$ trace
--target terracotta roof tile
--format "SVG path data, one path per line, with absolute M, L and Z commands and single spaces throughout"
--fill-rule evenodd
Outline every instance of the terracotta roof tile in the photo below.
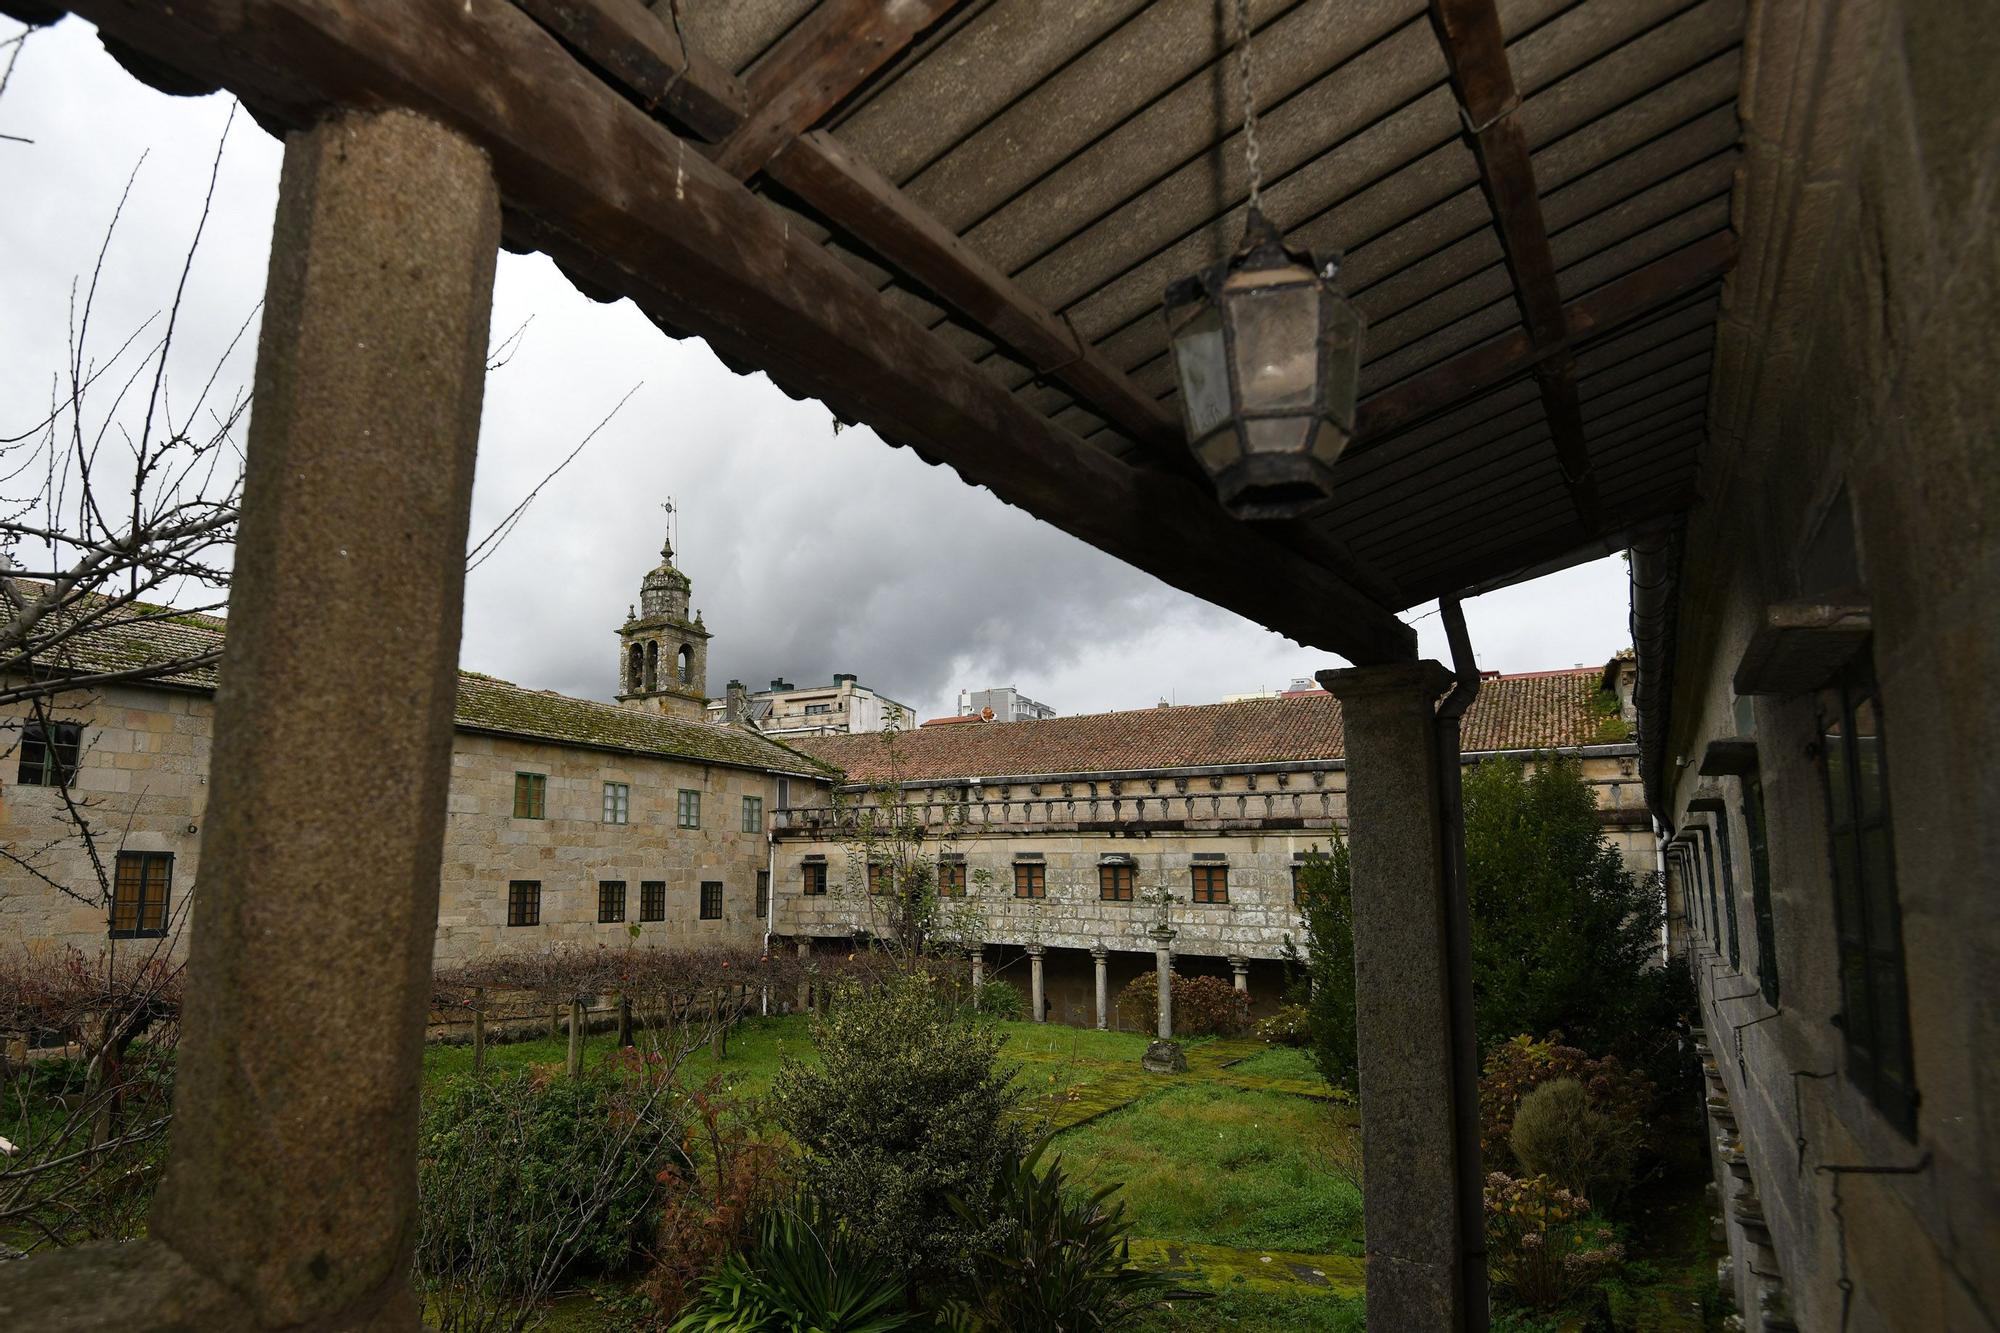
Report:
M 793 744 L 863 782 L 1103 772 L 1343 758 L 1344 749 L 1340 707 L 1330 695 L 1317 694 L 1184 707 L 1157 708 L 973 726 L 926 727 L 896 735 L 893 760 L 884 734 L 800 737 Z M 1581 668 L 1488 679 L 1464 721 L 1463 744 L 1465 751 L 1530 750 L 1598 743 L 1605 719 L 1597 704 L 1600 669 Z

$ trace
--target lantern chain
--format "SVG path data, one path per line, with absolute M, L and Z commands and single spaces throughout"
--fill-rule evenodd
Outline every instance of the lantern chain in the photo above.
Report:
M 1236 0 L 1239 81 L 1242 89 L 1244 116 L 1243 124 L 1249 190 L 1248 207 L 1253 212 L 1261 212 L 1261 182 L 1260 155 L 1253 81 L 1248 0 Z

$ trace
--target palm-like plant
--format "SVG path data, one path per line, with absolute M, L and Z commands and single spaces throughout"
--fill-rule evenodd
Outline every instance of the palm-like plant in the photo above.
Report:
M 731 1254 L 705 1284 L 694 1304 L 671 1326 L 670 1333 L 899 1333 L 921 1327 L 921 1318 L 907 1309 L 903 1282 L 895 1268 L 861 1251 L 844 1229 L 808 1199 L 768 1213 L 752 1246 Z

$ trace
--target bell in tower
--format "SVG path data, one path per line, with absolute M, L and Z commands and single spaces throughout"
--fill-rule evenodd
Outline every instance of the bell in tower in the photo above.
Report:
M 703 719 L 706 700 L 706 648 L 710 636 L 697 615 L 690 617 L 690 580 L 673 563 L 671 539 L 663 543 L 660 563 L 642 579 L 639 601 L 620 630 L 620 690 L 616 698 L 622 703 L 698 720 Z

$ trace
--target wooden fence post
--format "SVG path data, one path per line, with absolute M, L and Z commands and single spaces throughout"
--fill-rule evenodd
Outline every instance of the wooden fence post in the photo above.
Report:
M 581 998 L 572 998 L 569 1007 L 569 1031 L 566 1070 L 571 1078 L 580 1077 L 582 1070 L 583 1048 L 583 1027 L 585 1019 L 584 1006 Z

